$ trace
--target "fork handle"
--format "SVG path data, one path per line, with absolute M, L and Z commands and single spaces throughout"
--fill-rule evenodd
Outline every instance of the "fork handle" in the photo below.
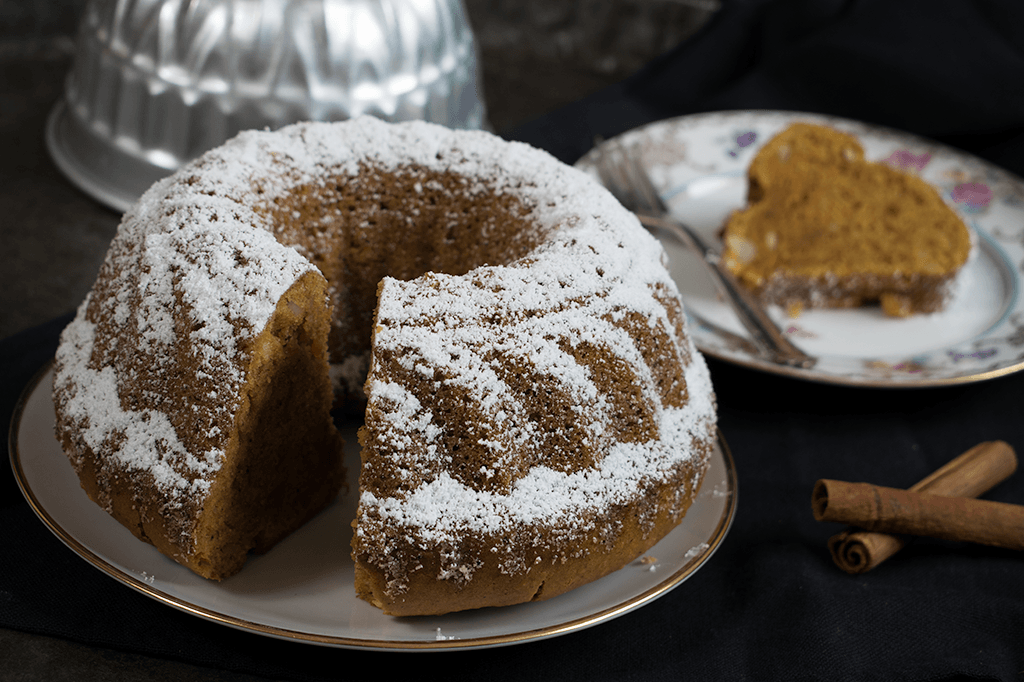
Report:
M 732 273 L 721 264 L 719 254 L 707 245 L 697 236 L 670 218 L 638 214 L 639 219 L 647 227 L 667 232 L 691 248 L 699 252 L 708 266 L 713 279 L 720 292 L 729 299 L 739 319 L 758 345 L 772 355 L 773 360 L 779 364 L 806 369 L 814 366 L 816 359 L 806 354 L 789 341 L 775 322 L 770 318 L 751 292 L 741 285 Z

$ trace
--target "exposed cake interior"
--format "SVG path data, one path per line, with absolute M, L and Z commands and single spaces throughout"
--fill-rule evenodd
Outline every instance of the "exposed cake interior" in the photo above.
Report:
M 246 385 L 236 416 L 237 435 L 227 441 L 233 445 L 225 452 L 222 469 L 205 501 L 197 532 L 194 559 L 200 573 L 219 580 L 240 571 L 250 551 L 264 553 L 332 502 L 345 479 L 337 458 L 343 444 L 331 420 L 332 387 L 328 374 L 326 344 L 330 323 L 323 279 L 311 271 L 298 280 L 281 298 L 268 326 L 254 339 Z

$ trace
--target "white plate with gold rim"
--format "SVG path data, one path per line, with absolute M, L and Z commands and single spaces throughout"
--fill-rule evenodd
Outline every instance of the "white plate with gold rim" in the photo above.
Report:
M 762 145 L 794 121 L 818 122 L 852 133 L 860 139 L 869 160 L 884 161 L 918 175 L 933 185 L 975 232 L 977 245 L 957 284 L 952 300 L 942 312 L 900 319 L 887 317 L 876 307 L 847 310 L 810 310 L 791 320 L 775 305 L 768 310 L 795 344 L 820 360 L 809 370 L 784 367 L 760 357 L 727 303 L 721 300 L 697 256 L 672 240 L 664 240 L 672 273 L 689 312 L 696 345 L 707 355 L 743 366 L 826 383 L 883 387 L 926 387 L 985 380 L 1024 369 L 1024 303 L 1020 282 L 1024 259 L 1024 180 L 972 155 L 908 133 L 834 117 L 779 111 L 737 111 L 700 114 L 659 121 L 624 133 L 616 138 L 638 155 L 673 214 L 721 249 L 719 231 L 729 212 L 746 204 L 746 167 Z M 590 153 L 578 161 L 576 166 L 593 171 Z
M 38 517 L 63 543 L 93 566 L 144 595 L 198 617 L 261 635 L 332 647 L 378 650 L 456 650 L 500 646 L 553 637 L 600 624 L 652 602 L 683 583 L 710 559 L 729 531 L 736 509 L 736 471 L 725 441 L 720 436 L 705 482 L 683 521 L 642 558 L 599 580 L 546 601 L 431 617 L 393 618 L 355 597 L 353 566 L 349 550 L 356 495 L 343 493 L 333 505 L 266 554 L 251 559 L 242 572 L 220 583 L 204 580 L 139 540 L 87 498 L 54 435 L 54 411 L 51 397 L 52 369 L 46 368 L 27 388 L 13 418 L 10 437 L 11 464 L 23 493 Z M 346 463 L 353 481 L 358 473 L 359 458 L 353 430 L 347 431 Z

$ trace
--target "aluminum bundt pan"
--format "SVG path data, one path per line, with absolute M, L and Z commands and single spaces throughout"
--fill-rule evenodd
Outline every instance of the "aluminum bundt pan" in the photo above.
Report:
M 49 117 L 46 134 L 48 149 L 57 166 L 78 188 L 117 211 L 126 211 L 152 183 L 244 129 L 276 128 L 302 120 L 342 120 L 367 113 L 391 121 L 422 119 L 456 128 L 486 127 L 474 39 L 461 0 L 89 0 L 81 21 L 75 56 L 62 96 Z

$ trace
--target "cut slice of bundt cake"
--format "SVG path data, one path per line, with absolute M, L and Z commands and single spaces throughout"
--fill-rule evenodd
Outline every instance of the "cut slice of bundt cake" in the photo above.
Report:
M 748 169 L 748 206 L 731 214 L 724 227 L 724 263 L 740 280 L 767 302 L 784 306 L 794 314 L 807 307 L 853 307 L 879 302 L 887 315 L 897 316 L 938 311 L 946 303 L 954 277 L 967 260 L 972 245 L 969 229 L 932 186 L 918 177 L 881 163 L 865 161 L 863 149 L 856 137 L 829 127 L 797 122 L 770 140 L 757 154 Z

